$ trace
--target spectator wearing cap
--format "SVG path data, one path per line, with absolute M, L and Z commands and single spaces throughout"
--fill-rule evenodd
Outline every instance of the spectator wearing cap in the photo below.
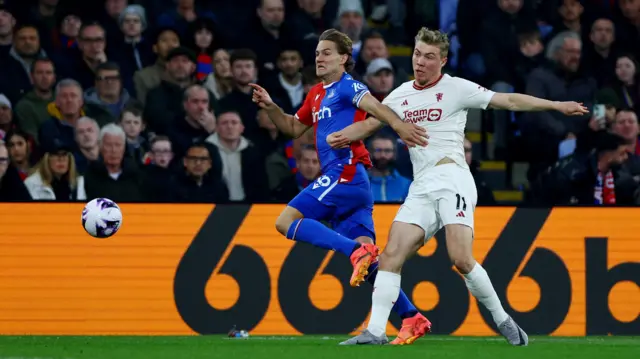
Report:
M 102 160 L 91 162 L 88 169 L 85 174 L 85 186 L 87 197 L 91 198 L 104 197 L 109 198 L 115 201 L 129 201 L 133 202 L 144 201 L 146 198 L 143 185 L 143 174 L 139 169 L 138 165 L 134 163 L 132 159 L 125 158 L 126 144 L 126 135 L 123 129 L 119 126 L 115 124 L 109 124 L 100 129 L 99 142 L 100 151 Z
M 161 82 L 159 86 L 153 89 L 148 93 L 145 108 L 144 117 L 147 122 L 150 131 L 159 134 L 169 134 L 168 130 L 173 126 L 173 121 L 184 114 L 184 90 L 191 85 L 196 83 L 195 77 L 196 61 L 195 53 L 185 47 L 179 47 L 170 51 L 168 55 L 166 64 L 167 78 Z M 210 108 L 214 108 L 216 103 L 210 95 L 208 104 Z
M 63 142 L 56 142 L 54 146 L 47 152 L 43 156 L 34 169 L 34 171 L 24 182 L 33 200 L 64 201 L 81 201 L 87 199 L 84 186 L 84 178 L 77 172 L 74 157 L 70 149 L 64 146 Z
M 338 30 L 346 34 L 352 41 L 352 58 L 357 59 L 362 46 L 362 35 L 364 34 L 365 30 L 364 12 L 362 6 L 362 2 L 359 0 L 341 0 L 339 6 L 335 25 Z
M 72 49 L 65 55 L 66 66 L 59 68 L 59 73 L 61 77 L 72 78 L 79 82 L 82 88 L 89 88 L 94 86 L 96 74 L 96 70 L 99 65 L 108 61 L 108 57 L 106 52 L 107 46 L 106 32 L 101 25 L 97 23 L 89 23 L 83 24 L 80 30 L 78 40 L 78 50 Z
M 109 122 L 113 122 L 120 118 L 121 113 L 125 107 L 133 100 L 127 89 L 123 88 L 123 80 L 120 67 L 117 63 L 109 61 L 101 64 L 96 68 L 95 86 L 86 90 L 84 94 L 84 102 L 89 105 L 94 105 L 102 108 L 109 112 L 112 117 Z
M 3 140 L 0 140 L 0 202 L 13 202 L 28 201 L 32 199 L 17 171 L 10 163 L 10 159 L 8 154 L 8 150 Z
M 12 130 L 14 126 L 12 105 L 9 99 L 4 94 L 0 94 L 0 140 L 4 140 L 7 133 Z
M 158 17 L 157 26 L 164 27 L 170 27 L 175 28 L 178 33 L 181 37 L 187 33 L 187 29 L 190 24 L 198 18 L 208 18 L 214 21 L 216 20 L 215 15 L 211 12 L 200 8 L 195 5 L 195 0 L 177 0 L 174 8 L 165 12 Z
M 370 62 L 367 68 L 364 80 L 374 97 L 381 101 L 389 94 L 394 87 L 394 82 L 395 78 L 392 65 L 386 58 L 377 58 Z
M 111 122 L 113 118 L 105 109 L 91 104 L 84 105 L 82 88 L 78 82 L 72 79 L 62 79 L 56 86 L 55 97 L 55 101 L 48 105 L 48 110 L 50 118 L 43 122 L 39 129 L 39 137 L 41 148 L 45 151 L 49 150 L 53 145 L 52 141 L 55 138 L 61 141 L 66 146 L 76 151 L 78 148 L 75 139 L 75 133 L 74 128 L 78 119 L 84 116 L 88 116 L 95 119 L 99 125 L 104 125 Z
M 242 135 L 244 128 L 240 114 L 235 111 L 226 111 L 218 115 L 216 132 L 207 138 L 206 141 L 216 146 L 222 162 L 222 177 L 227 186 L 229 193 L 229 201 L 242 201 L 257 202 L 269 200 L 269 192 L 265 164 L 265 156 L 260 149 Z
M 277 74 L 277 70 L 278 60 L 283 51 L 287 49 L 293 49 L 296 45 L 292 31 L 284 20 L 286 13 L 283 0 L 261 0 L 258 5 L 256 12 L 258 20 L 254 22 L 250 32 L 252 36 L 247 36 L 242 39 L 243 43 L 242 47 L 248 48 L 254 51 L 258 56 L 257 61 L 258 71 L 261 77 L 271 76 Z
M 123 85 L 133 96 L 135 92 L 134 84 L 132 79 L 135 72 L 140 70 L 152 64 L 155 58 L 151 48 L 152 46 L 143 34 L 147 27 L 147 20 L 145 10 L 141 5 L 129 5 L 120 13 L 119 18 L 120 31 L 123 36 L 117 40 L 112 40 L 117 42 L 113 44 L 109 44 L 110 48 L 110 52 L 115 60 L 120 66 L 121 70 Z
M 2 80 L 0 83 L 0 92 L 4 93 L 12 103 L 16 103 L 28 92 L 32 89 L 32 84 L 30 76 L 31 68 L 33 61 L 39 57 L 45 57 L 46 53 L 40 48 L 40 38 L 36 28 L 29 25 L 24 25 L 17 28 L 14 34 L 13 45 L 9 53 L 9 57 L 4 60 L 3 65 L 0 69 L 0 77 Z
M 3 1 L 0 5 L 0 60 L 1 60 L 8 56 L 13 44 L 13 32 L 16 22 L 15 18 L 6 4 Z
M 146 100 L 148 92 L 159 85 L 163 79 L 167 79 L 166 63 L 168 54 L 174 49 L 180 46 L 180 39 L 176 31 L 170 28 L 159 28 L 156 33 L 155 44 L 151 47 L 157 58 L 155 64 L 147 66 L 141 70 L 136 71 L 133 77 L 136 98 L 144 104 Z
M 260 135 L 260 131 L 257 121 L 257 112 L 258 108 L 252 101 L 252 89 L 249 84 L 257 81 L 257 58 L 255 53 L 249 49 L 237 49 L 232 51 L 230 59 L 231 71 L 233 78 L 233 90 L 220 101 L 220 107 L 224 109 L 233 109 L 239 112 L 245 127 L 245 131 L 244 135 L 251 140 Z

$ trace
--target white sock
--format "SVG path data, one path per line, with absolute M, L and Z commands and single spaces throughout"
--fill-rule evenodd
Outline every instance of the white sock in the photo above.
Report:
M 386 328 L 390 313 L 399 295 L 400 290 L 401 276 L 398 274 L 386 271 L 379 271 L 373 286 L 374 290 L 372 296 L 372 310 L 367 329 L 375 336 L 381 336 L 386 332 Z
M 487 273 L 479 263 L 476 263 L 473 269 L 469 273 L 464 275 L 466 285 L 474 297 L 479 301 L 491 312 L 494 322 L 498 325 L 505 321 L 508 317 L 508 315 L 503 308 L 499 299 L 494 289 Z

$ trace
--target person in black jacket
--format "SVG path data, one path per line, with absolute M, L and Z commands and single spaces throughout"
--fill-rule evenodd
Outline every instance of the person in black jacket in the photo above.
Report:
M 603 133 L 597 137 L 596 149 L 589 153 L 576 153 L 562 159 L 542 173 L 532 185 L 532 195 L 535 203 L 548 206 L 576 204 L 581 205 L 597 205 L 632 204 L 634 201 L 633 197 L 638 187 L 631 174 L 626 171 L 622 165 L 628 158 L 626 143 L 623 138 L 611 133 Z
M 175 200 L 179 202 L 216 203 L 223 203 L 229 201 L 229 195 L 226 187 L 219 173 L 212 164 L 215 151 L 210 144 L 197 143 L 190 146 L 183 160 L 185 170 L 178 174 L 176 179 Z
M 27 189 L 23 183 L 18 172 L 10 163 L 8 151 L 3 141 L 0 141 L 0 202 L 26 201 L 30 201 L 31 197 Z

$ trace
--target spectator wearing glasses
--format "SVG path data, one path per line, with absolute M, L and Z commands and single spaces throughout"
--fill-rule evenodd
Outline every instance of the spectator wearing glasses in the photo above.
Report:
M 394 168 L 394 164 L 396 157 L 396 143 L 393 137 L 382 134 L 375 135 L 370 143 L 370 151 L 372 154 L 373 167 L 369 169 L 369 175 L 374 201 L 379 202 L 402 202 L 407 196 L 411 182 L 408 178 L 404 177 Z
M 190 146 L 183 160 L 184 169 L 177 179 L 177 200 L 180 202 L 192 202 L 221 203 L 229 201 L 229 193 L 226 186 L 221 178 L 220 169 L 215 169 L 212 165 L 212 152 L 216 151 L 211 145 L 203 143 L 197 143 Z
M 122 79 L 120 67 L 116 62 L 106 62 L 101 64 L 96 68 L 95 87 L 86 90 L 84 94 L 84 100 L 86 104 L 98 106 L 108 111 L 113 119 L 109 122 L 113 122 L 121 117 L 121 113 L 125 107 L 132 99 L 129 93 L 122 85 Z

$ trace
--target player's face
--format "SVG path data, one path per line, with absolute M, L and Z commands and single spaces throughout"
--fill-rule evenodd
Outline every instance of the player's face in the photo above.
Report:
M 415 46 L 412 58 L 412 64 L 414 72 L 415 81 L 421 85 L 425 85 L 438 79 L 441 74 L 442 68 L 446 62 L 446 58 L 442 58 L 439 47 L 434 45 L 430 45 L 420 41 L 415 44 Z
M 341 66 L 343 66 L 347 59 L 347 55 L 341 55 L 338 53 L 336 44 L 331 41 L 323 40 L 318 43 L 316 50 L 316 75 L 321 78 L 334 73 L 340 72 Z
M 297 161 L 297 165 L 301 175 L 306 179 L 310 181 L 316 179 L 320 172 L 320 166 L 317 154 L 316 152 L 311 150 L 306 149 L 302 151 L 299 161 Z

